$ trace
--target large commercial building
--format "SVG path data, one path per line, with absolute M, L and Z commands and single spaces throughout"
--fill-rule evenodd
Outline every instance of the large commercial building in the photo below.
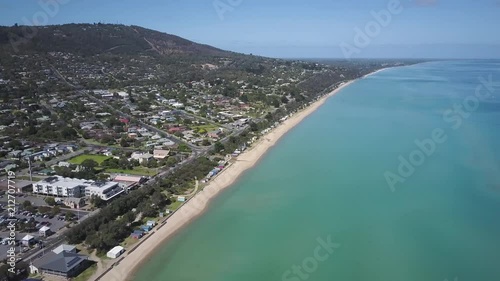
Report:
M 80 198 L 84 196 L 98 195 L 102 200 L 108 200 L 122 193 L 124 190 L 118 182 L 103 182 L 88 180 L 70 178 L 66 178 L 59 176 L 52 176 L 33 184 L 33 193 L 39 194 L 50 195 L 58 197 L 65 197 Z

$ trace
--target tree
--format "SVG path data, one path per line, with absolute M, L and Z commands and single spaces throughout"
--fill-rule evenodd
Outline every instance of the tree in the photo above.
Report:
M 38 206 L 38 211 L 43 214 L 47 214 L 47 213 L 51 212 L 52 208 L 45 206 L 40 206 L 39 208 Z
M 120 141 L 120 146 L 123 147 L 128 147 L 130 146 L 128 142 L 125 138 L 121 138 Z
M 97 175 L 97 179 L 100 180 L 105 181 L 109 179 L 110 175 L 105 173 L 101 173 Z
M 182 143 L 178 145 L 178 150 L 181 152 L 191 152 L 191 149 L 186 144 Z
M 157 206 L 161 206 L 165 204 L 166 197 L 165 194 L 162 193 L 158 191 L 154 191 L 156 192 L 151 196 L 152 202 L 154 204 Z
M 28 206 L 24 208 L 24 209 L 29 212 L 31 213 L 35 213 L 36 211 L 35 207 L 31 205 Z
M 106 203 L 103 199 L 96 195 L 92 195 L 90 200 L 91 204 L 98 208 L 101 208 L 106 205 L 104 204 Z
M 55 206 L 56 204 L 56 202 L 54 198 L 52 197 L 47 197 L 46 199 L 45 197 L 45 202 L 50 206 Z
M 86 170 L 92 170 L 99 165 L 95 160 L 89 159 L 85 159 L 81 164 L 82 167 Z
M 219 142 L 215 142 L 214 147 L 214 151 L 217 153 L 222 152 L 220 151 L 224 150 L 224 146 L 223 144 Z
M 251 131 L 255 132 L 259 130 L 258 125 L 258 124 L 254 122 L 250 122 L 250 127 Z
M 126 222 L 130 223 L 134 221 L 136 217 L 135 213 L 131 211 L 128 212 L 123 215 L 123 218 Z
M 29 208 L 27 207 L 32 207 L 32 203 L 30 201 L 26 200 L 23 202 L 23 205 L 24 209 Z
M 280 107 L 280 103 L 278 99 L 273 99 L 271 103 L 275 108 L 279 108 Z
M 58 206 L 56 206 L 52 208 L 51 214 L 54 216 L 58 215 L 61 211 L 60 207 Z
M 177 162 L 176 158 L 171 156 L 172 157 L 168 157 L 168 159 L 167 159 L 165 164 L 169 166 L 170 167 L 171 167 L 175 166 Z
M 69 221 L 69 220 L 73 219 L 76 215 L 73 213 L 69 211 L 66 211 L 65 216 L 65 220 Z
M 281 102 L 284 104 L 288 103 L 290 101 L 288 99 L 284 94 L 281 98 Z
M 142 209 L 142 213 L 143 217 L 156 217 L 158 213 L 158 211 L 153 207 L 149 204 L 148 204 Z

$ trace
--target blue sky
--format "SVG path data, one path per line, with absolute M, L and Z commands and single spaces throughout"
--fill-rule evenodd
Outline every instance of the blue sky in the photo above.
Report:
M 91 23 L 95 22 L 133 24 L 177 35 L 195 41 L 234 51 L 276 57 L 381 57 L 500 58 L 500 37 L 497 32 L 500 27 L 500 0 L 219 0 L 22 0 L 0 0 L 0 25 L 33 23 L 38 15 L 39 23 L 58 24 L 77 22 Z M 60 1 L 54 13 L 43 10 L 43 3 Z M 384 22 L 376 19 L 373 14 L 380 12 L 390 15 L 390 20 Z M 397 9 L 389 10 L 388 6 L 396 3 L 402 5 Z M 365 30 L 370 27 L 374 28 L 370 36 Z

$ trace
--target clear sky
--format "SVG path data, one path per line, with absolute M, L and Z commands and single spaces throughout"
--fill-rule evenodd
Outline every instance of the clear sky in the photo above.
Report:
M 234 51 L 276 57 L 383 57 L 500 58 L 500 0 L 216 0 L 0 0 L 0 25 L 33 24 L 91 23 L 95 22 L 137 25 L 177 35 L 195 41 Z M 44 10 L 44 3 L 52 3 L 59 2 L 56 8 Z M 391 16 L 379 19 L 373 15 L 380 11 Z M 393 1 L 396 8 L 388 9 Z

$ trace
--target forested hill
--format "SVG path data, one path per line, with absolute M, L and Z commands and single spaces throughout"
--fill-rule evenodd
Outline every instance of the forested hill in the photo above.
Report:
M 105 24 L 67 24 L 37 27 L 18 26 L 6 27 L 0 27 L 0 46 L 5 52 L 14 50 L 21 53 L 42 52 L 67 52 L 85 56 L 90 56 L 103 53 L 122 54 L 150 54 L 154 53 L 164 56 L 186 55 L 215 56 L 229 56 L 234 53 L 225 51 L 206 45 L 196 43 L 177 36 L 148 29 L 137 26 L 132 26 Z

